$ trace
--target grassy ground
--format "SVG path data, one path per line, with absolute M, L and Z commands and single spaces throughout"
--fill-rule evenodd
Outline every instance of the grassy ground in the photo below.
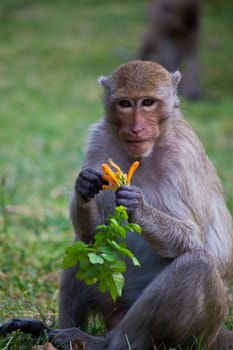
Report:
M 31 0 L 2 0 L 0 6 L 0 210 L 0 297 L 1 301 L 0 314 L 0 323 L 14 316 L 25 317 L 39 317 L 52 323 L 56 322 L 57 312 L 58 284 L 64 250 L 72 240 L 73 234 L 68 215 L 68 198 L 83 158 L 88 125 L 98 119 L 102 113 L 101 92 L 96 82 L 99 75 L 109 73 L 119 64 L 127 60 L 127 52 L 132 54 L 136 51 L 145 28 L 143 14 L 145 3 L 139 0 L 81 0 L 77 1 L 47 0 L 35 1 Z M 216 167 L 223 182 L 228 206 L 233 214 L 233 157 L 233 106 L 232 95 L 233 91 L 232 38 L 233 27 L 231 14 L 233 8 L 231 0 L 220 1 L 206 1 L 203 10 L 203 31 L 201 43 L 201 51 L 205 97 L 200 103 L 192 104 L 184 101 L 182 107 L 188 119 L 192 124 L 206 147 L 208 153 Z M 14 343 L 11 349 L 31 349 L 25 337 L 21 345 Z M 0 349 L 11 347 L 6 344 L 6 340 L 0 340 Z M 230 316 L 228 323 L 233 328 L 233 321 Z

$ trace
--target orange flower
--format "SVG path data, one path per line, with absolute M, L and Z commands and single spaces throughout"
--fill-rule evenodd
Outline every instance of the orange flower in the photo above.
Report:
M 104 163 L 103 162 L 102 166 L 104 173 L 103 175 L 107 181 L 113 183 L 111 184 L 119 186 L 119 180 L 116 172 L 115 174 L 114 171 L 110 168 L 108 164 Z
M 132 177 L 134 173 L 137 169 L 138 168 L 140 163 L 138 162 L 140 161 L 135 161 L 130 167 L 130 168 L 127 175 L 127 183 L 125 184 L 130 185 Z
M 116 170 L 115 172 L 111 169 L 109 165 L 105 163 L 102 164 L 103 172 L 102 177 L 105 181 L 109 182 L 109 185 L 102 185 L 102 189 L 111 189 L 115 190 L 116 189 L 122 185 L 130 185 L 132 177 L 134 173 L 140 164 L 139 161 L 136 161 L 131 165 L 127 175 L 123 173 L 123 172 L 120 167 L 116 164 L 110 159 L 109 158 L 109 162 L 112 167 Z

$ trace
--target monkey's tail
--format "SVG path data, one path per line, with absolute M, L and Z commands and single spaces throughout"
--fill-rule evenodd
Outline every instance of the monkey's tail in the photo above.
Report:
M 30 318 L 25 319 L 21 319 L 15 318 L 11 320 L 1 326 L 0 329 L 0 335 L 4 336 L 9 333 L 19 330 L 25 333 L 33 335 L 35 337 L 39 337 L 45 333 L 49 333 L 51 330 L 51 328 L 47 327 L 44 323 L 38 320 Z

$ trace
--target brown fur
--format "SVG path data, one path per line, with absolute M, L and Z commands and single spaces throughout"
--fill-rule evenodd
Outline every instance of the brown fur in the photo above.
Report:
M 121 187 L 116 194 L 112 191 L 102 191 L 93 198 L 83 198 L 77 187 L 73 194 L 71 204 L 71 217 L 76 233 L 76 239 L 89 241 L 94 237 L 96 224 L 105 222 L 108 215 L 112 213 L 116 203 L 124 203 L 132 221 L 142 225 L 142 236 L 131 233 L 127 235 L 127 244 L 141 262 L 141 269 L 128 264 L 125 276 L 125 284 L 122 295 L 114 305 L 108 294 L 103 294 L 98 291 L 96 286 L 86 286 L 74 276 L 78 267 L 64 271 L 61 283 L 60 302 L 60 327 L 65 328 L 75 326 L 83 328 L 90 312 L 97 310 L 103 313 L 108 328 L 113 329 L 102 338 L 92 340 L 87 334 L 86 349 L 127 350 L 127 341 L 133 350 L 146 350 L 164 344 L 168 347 L 174 347 L 179 343 L 181 348 L 192 347 L 196 336 L 206 348 L 213 344 L 216 349 L 224 348 L 229 349 L 233 343 L 232 333 L 224 331 L 223 324 L 229 311 L 229 287 L 233 264 L 233 242 L 232 221 L 224 201 L 221 184 L 214 168 L 207 156 L 202 145 L 189 124 L 185 121 L 178 107 L 176 92 L 179 74 L 171 75 L 159 65 L 151 62 L 134 61 L 121 66 L 109 77 L 102 77 L 100 81 L 104 88 L 106 115 L 93 127 L 85 157 L 82 172 L 90 168 L 101 172 L 101 164 L 111 158 L 126 172 L 132 162 L 136 159 L 140 160 L 140 166 L 133 178 L 132 187 Z M 145 98 L 153 98 L 153 105 L 145 109 L 143 103 Z M 130 102 L 130 108 L 125 108 L 121 106 L 122 99 Z M 151 142 L 145 142 L 147 135 Z M 81 339 L 77 330 L 76 338 Z M 136 143 L 127 142 L 129 138 Z

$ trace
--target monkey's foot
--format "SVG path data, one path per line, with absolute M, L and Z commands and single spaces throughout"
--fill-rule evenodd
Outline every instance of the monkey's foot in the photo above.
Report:
M 105 338 L 91 336 L 74 327 L 75 328 L 52 330 L 48 331 L 48 337 L 50 342 L 57 348 L 63 350 L 75 349 L 76 350 L 104 350 L 107 346 L 107 342 Z

